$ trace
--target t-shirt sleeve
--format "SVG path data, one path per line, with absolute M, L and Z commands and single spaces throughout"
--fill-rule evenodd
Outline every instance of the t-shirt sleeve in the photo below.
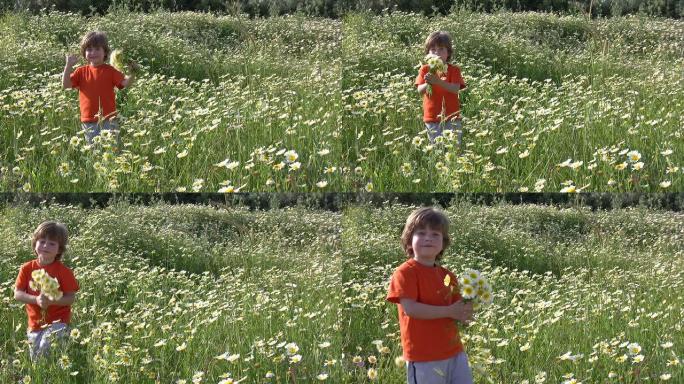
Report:
M 80 87 L 82 72 L 81 67 L 80 67 L 70 74 L 70 78 L 72 86 L 72 88 L 78 88 Z
M 424 76 L 427 74 L 428 70 L 428 66 L 426 65 L 422 65 L 416 78 L 415 82 L 415 86 L 417 86 L 425 83 L 425 81 Z
M 416 275 L 409 270 L 405 269 L 397 269 L 394 273 L 390 282 L 387 296 L 387 300 L 393 303 L 399 303 L 401 298 L 406 298 L 416 300 L 418 299 L 418 287 Z
M 467 88 L 467 84 L 465 82 L 463 78 L 460 70 L 458 67 L 454 67 L 453 75 L 451 79 L 450 80 L 451 83 L 455 83 L 460 85 L 460 89 L 464 89 Z
M 72 270 L 65 268 L 61 273 L 61 278 L 59 281 L 60 285 L 60 289 L 62 292 L 69 293 L 77 292 L 79 290 L 79 286 L 77 281 L 72 271 Z
M 124 88 L 122 84 L 121 85 L 122 82 L 125 78 L 124 74 L 118 70 L 116 68 L 112 67 L 112 73 L 113 71 L 112 77 L 113 81 L 111 85 L 120 89 Z
M 15 287 L 15 288 L 23 291 L 27 291 L 29 287 L 29 285 L 31 278 L 31 274 L 27 265 L 23 265 L 20 269 L 19 273 L 16 280 Z

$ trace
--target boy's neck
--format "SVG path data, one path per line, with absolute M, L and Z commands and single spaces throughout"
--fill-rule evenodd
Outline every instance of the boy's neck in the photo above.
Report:
M 57 260 L 53 260 L 52 262 L 45 264 L 41 263 L 40 259 L 36 259 L 39 265 L 42 267 L 48 266 L 57 262 Z
M 428 260 L 422 259 L 416 256 L 414 256 L 413 260 L 422 265 L 428 267 L 433 267 L 436 265 L 435 260 Z
M 98 63 L 90 62 L 89 65 L 95 67 L 99 66 L 103 64 L 104 64 L 104 62 Z

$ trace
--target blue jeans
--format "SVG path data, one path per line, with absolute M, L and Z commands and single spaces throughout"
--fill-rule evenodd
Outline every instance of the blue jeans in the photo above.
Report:
M 442 123 L 434 122 L 425 122 L 427 132 L 430 143 L 434 144 L 437 137 L 443 136 L 444 130 L 456 131 L 457 137 L 458 147 L 461 148 L 462 142 L 462 124 L 461 120 L 450 120 Z
M 32 361 L 34 361 L 40 357 L 48 354 L 53 341 L 62 341 L 67 337 L 68 331 L 68 327 L 66 323 L 56 322 L 38 331 L 28 331 L 27 336 L 30 347 L 30 356 Z
M 119 127 L 118 123 L 114 121 L 110 120 L 104 120 L 100 125 L 96 122 L 82 122 L 82 129 L 85 133 L 85 137 L 88 144 L 93 144 L 94 137 L 100 136 L 103 130 L 108 130 L 113 134 L 116 139 L 117 147 L 120 148 Z
M 473 378 L 471 369 L 470 369 L 466 352 L 462 352 L 448 359 L 435 361 L 415 362 L 407 362 L 407 380 L 408 384 L 473 384 Z

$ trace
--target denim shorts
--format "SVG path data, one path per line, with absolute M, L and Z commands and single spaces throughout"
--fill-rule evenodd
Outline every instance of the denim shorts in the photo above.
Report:
M 39 357 L 47 355 L 51 347 L 52 342 L 65 340 L 69 332 L 67 323 L 57 322 L 51 324 L 44 328 L 38 331 L 28 331 L 27 336 L 30 347 L 30 356 L 32 361 L 35 361 Z
M 441 122 L 425 122 L 427 132 L 430 143 L 435 143 L 436 138 L 443 135 L 444 130 L 456 131 L 458 143 L 458 147 L 460 148 L 462 143 L 462 124 L 461 120 L 451 120 L 440 123 Z
M 118 147 L 120 147 L 119 130 L 119 126 L 117 122 L 110 120 L 105 120 L 101 123 L 93 122 L 82 122 L 82 129 L 85 133 L 85 137 L 88 144 L 93 144 L 94 138 L 101 135 L 102 131 L 106 130 L 111 132 L 115 138 Z
M 470 369 L 467 356 L 464 351 L 450 358 L 443 360 L 420 362 L 407 362 L 407 384 L 473 384 L 473 378 L 471 369 Z

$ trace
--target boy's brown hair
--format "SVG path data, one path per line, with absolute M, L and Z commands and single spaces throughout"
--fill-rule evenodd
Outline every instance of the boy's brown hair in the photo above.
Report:
M 35 254 L 36 243 L 39 239 L 46 238 L 58 242 L 59 246 L 58 254 L 56 255 L 55 260 L 61 260 L 62 256 L 65 252 L 68 241 L 68 232 L 65 225 L 54 221 L 45 221 L 39 225 L 33 233 L 32 244 L 32 249 Z
M 104 32 L 96 31 L 92 31 L 85 35 L 82 40 L 80 45 L 80 49 L 82 57 L 85 58 L 85 52 L 88 47 L 99 47 L 103 48 L 105 54 L 104 61 L 108 61 L 111 51 L 108 42 L 108 38 Z
M 418 229 L 428 228 L 441 231 L 443 239 L 443 248 L 437 256 L 435 260 L 440 261 L 444 251 L 450 243 L 449 230 L 449 221 L 446 215 L 440 210 L 433 207 L 424 207 L 413 211 L 408 217 L 405 224 L 401 237 L 401 243 L 403 249 L 410 259 L 414 256 L 413 251 L 411 247 L 413 234 Z
M 448 53 L 447 62 L 451 61 L 453 51 L 452 40 L 448 32 L 444 31 L 437 31 L 430 34 L 427 38 L 425 42 L 424 49 L 424 54 L 428 54 L 430 49 L 434 46 L 441 46 L 446 48 Z

